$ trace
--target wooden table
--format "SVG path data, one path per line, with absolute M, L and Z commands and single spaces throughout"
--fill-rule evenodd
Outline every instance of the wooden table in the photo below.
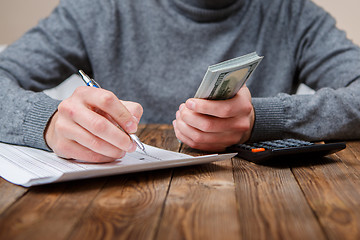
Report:
M 28 188 L 17 186 L 0 179 L 0 240 L 27 239 L 198 239 L 351 239 L 360 239 L 360 142 L 348 142 L 347 149 L 325 158 L 304 159 L 298 162 L 291 159 L 278 165 L 268 166 L 256 165 L 238 158 L 226 161 L 190 167 L 186 167 L 68 182 Z M 148 125 L 141 128 L 138 134 L 145 143 L 175 151 L 179 151 L 195 155 L 204 154 L 187 148 L 181 148 L 173 133 L 172 127 L 165 125 Z

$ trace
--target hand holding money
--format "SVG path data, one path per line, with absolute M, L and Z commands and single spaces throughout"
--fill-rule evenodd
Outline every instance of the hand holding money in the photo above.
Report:
M 249 89 L 244 85 L 260 62 L 262 58 L 253 53 L 245 56 L 227 61 L 216 65 L 210 66 L 194 98 L 188 99 L 185 103 L 180 105 L 179 110 L 176 114 L 176 118 L 173 122 L 175 133 L 178 139 L 192 148 L 208 151 L 224 151 L 227 147 L 237 143 L 242 143 L 247 141 L 250 137 L 254 122 L 255 116 L 253 107 L 251 103 L 251 95 Z
M 251 96 L 248 89 L 245 85 L 233 98 L 219 101 L 193 98 L 189 99 L 183 104 L 181 104 L 179 110 L 176 114 L 176 119 L 173 123 L 175 131 L 176 137 L 185 144 L 193 148 L 208 151 L 217 152 L 224 151 L 227 147 L 240 142 L 244 142 L 248 140 L 250 136 L 254 121 L 254 111 L 251 102 Z

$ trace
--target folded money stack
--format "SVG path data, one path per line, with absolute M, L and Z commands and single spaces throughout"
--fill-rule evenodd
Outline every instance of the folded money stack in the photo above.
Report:
M 259 56 L 254 52 L 249 54 L 236 58 L 213 65 L 209 67 L 195 95 L 195 98 L 201 98 L 215 100 L 222 100 L 232 98 L 239 90 L 249 78 L 263 58 L 262 56 Z

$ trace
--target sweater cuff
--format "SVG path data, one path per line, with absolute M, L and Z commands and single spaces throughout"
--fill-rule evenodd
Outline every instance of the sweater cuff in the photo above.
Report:
M 56 100 L 49 97 L 44 94 L 43 97 L 33 104 L 32 107 L 28 113 L 25 118 L 23 127 L 24 135 L 24 141 L 25 145 L 32 147 L 41 149 L 51 151 L 51 150 L 47 145 L 44 138 L 44 132 L 46 128 L 47 124 L 49 120 L 56 111 L 58 106 L 61 101 Z
M 252 132 L 249 142 L 255 142 L 275 139 L 279 139 L 283 138 L 285 129 L 285 111 L 283 102 L 278 98 L 253 98 L 252 102 L 255 112 L 255 121 Z

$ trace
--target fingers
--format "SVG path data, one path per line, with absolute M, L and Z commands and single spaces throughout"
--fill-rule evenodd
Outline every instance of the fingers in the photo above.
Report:
M 136 145 L 125 132 L 118 127 L 118 125 L 130 133 L 136 131 L 138 123 L 142 114 L 142 108 L 138 103 L 124 102 L 117 99 L 115 95 L 105 90 L 101 89 L 85 87 L 79 87 L 71 97 L 61 102 L 57 111 L 51 119 L 45 132 L 45 139 L 49 147 L 57 154 L 64 157 L 77 159 L 90 162 L 106 162 L 115 160 L 124 156 L 126 152 L 132 152 L 136 150 Z
M 121 101 L 121 102 L 128 110 L 137 120 L 137 122 L 138 124 L 143 113 L 143 109 L 141 105 L 139 103 L 128 101 Z
M 249 91 L 245 86 L 231 99 L 222 100 L 189 99 L 185 104 L 181 104 L 176 114 L 176 119 L 173 123 L 176 136 L 179 140 L 193 148 L 209 151 L 218 151 L 223 150 L 228 146 L 238 143 L 247 141 L 250 137 L 252 128 L 254 123 L 254 110 L 251 101 L 251 96 Z
M 46 133 L 47 137 L 46 138 L 48 144 L 55 153 L 60 156 L 90 162 L 106 162 L 113 161 L 116 159 L 122 158 L 126 152 L 120 148 L 116 147 L 100 138 L 92 134 L 74 122 L 62 116 L 57 112 L 53 117 L 51 121 L 53 123 L 49 125 L 49 129 Z M 49 137 L 49 132 L 52 132 L 53 138 Z M 130 150 L 135 151 L 136 147 Z
M 85 129 L 93 135 L 106 141 L 120 149 L 130 152 L 134 147 L 134 143 L 130 139 L 128 135 L 121 130 L 105 117 L 93 111 L 87 107 L 83 105 L 75 105 L 70 102 L 65 100 L 58 106 L 58 112 L 69 122 L 73 122 L 77 125 L 72 124 L 71 127 L 80 126 Z M 76 133 L 72 132 L 78 132 L 74 129 L 68 134 L 74 137 Z M 85 134 L 83 137 L 81 134 L 80 138 L 85 138 Z M 59 124 L 59 128 L 63 125 Z
M 215 133 L 207 133 L 199 131 L 196 129 L 189 126 L 178 120 L 174 120 L 173 123 L 175 133 L 177 138 L 184 143 L 192 148 L 201 150 L 206 151 L 225 151 L 226 147 L 232 145 L 234 141 L 237 142 L 238 140 L 231 139 L 233 136 L 229 133 L 223 133 L 219 134 Z M 219 139 L 223 139 L 223 141 L 219 141 Z
M 183 104 L 182 104 L 176 114 L 176 119 L 181 119 L 187 124 L 201 131 L 206 132 L 214 132 L 212 133 L 227 131 L 247 131 L 250 127 L 249 121 L 245 118 L 243 119 L 238 116 L 226 118 L 221 118 L 195 112 L 189 109 Z
M 95 152 L 75 142 L 68 140 L 62 142 L 55 153 L 59 156 L 68 159 L 75 159 L 87 162 L 96 163 L 104 163 L 111 162 L 117 159 L 117 158 L 114 158 L 106 156 L 103 155 Z M 123 152 L 122 156 L 118 157 L 118 158 L 122 158 L 125 154 L 127 152 Z
M 187 100 L 185 104 L 187 108 L 193 111 L 198 113 L 205 114 L 221 118 L 228 118 L 237 116 L 242 115 L 246 115 L 250 113 L 253 108 L 251 102 L 251 96 L 249 91 L 247 87 L 242 87 L 239 91 L 233 98 L 225 100 L 211 100 L 192 98 Z
M 120 125 L 126 132 L 130 133 L 134 133 L 137 131 L 137 127 L 138 119 L 133 117 L 133 116 L 129 111 L 113 93 L 109 91 L 102 89 L 93 88 L 89 89 L 88 87 L 80 87 L 75 90 L 76 92 L 75 94 L 82 100 L 85 106 L 89 106 L 93 108 L 98 109 L 110 115 L 112 119 Z
M 63 135 L 65 138 L 71 140 L 92 151 L 101 155 L 114 159 L 118 159 L 123 157 L 126 152 L 104 140 L 92 134 L 85 129 L 79 126 L 72 126 L 76 123 L 63 123 L 59 122 L 58 124 L 62 126 L 58 128 L 63 132 Z M 131 149 L 132 152 L 136 149 Z

